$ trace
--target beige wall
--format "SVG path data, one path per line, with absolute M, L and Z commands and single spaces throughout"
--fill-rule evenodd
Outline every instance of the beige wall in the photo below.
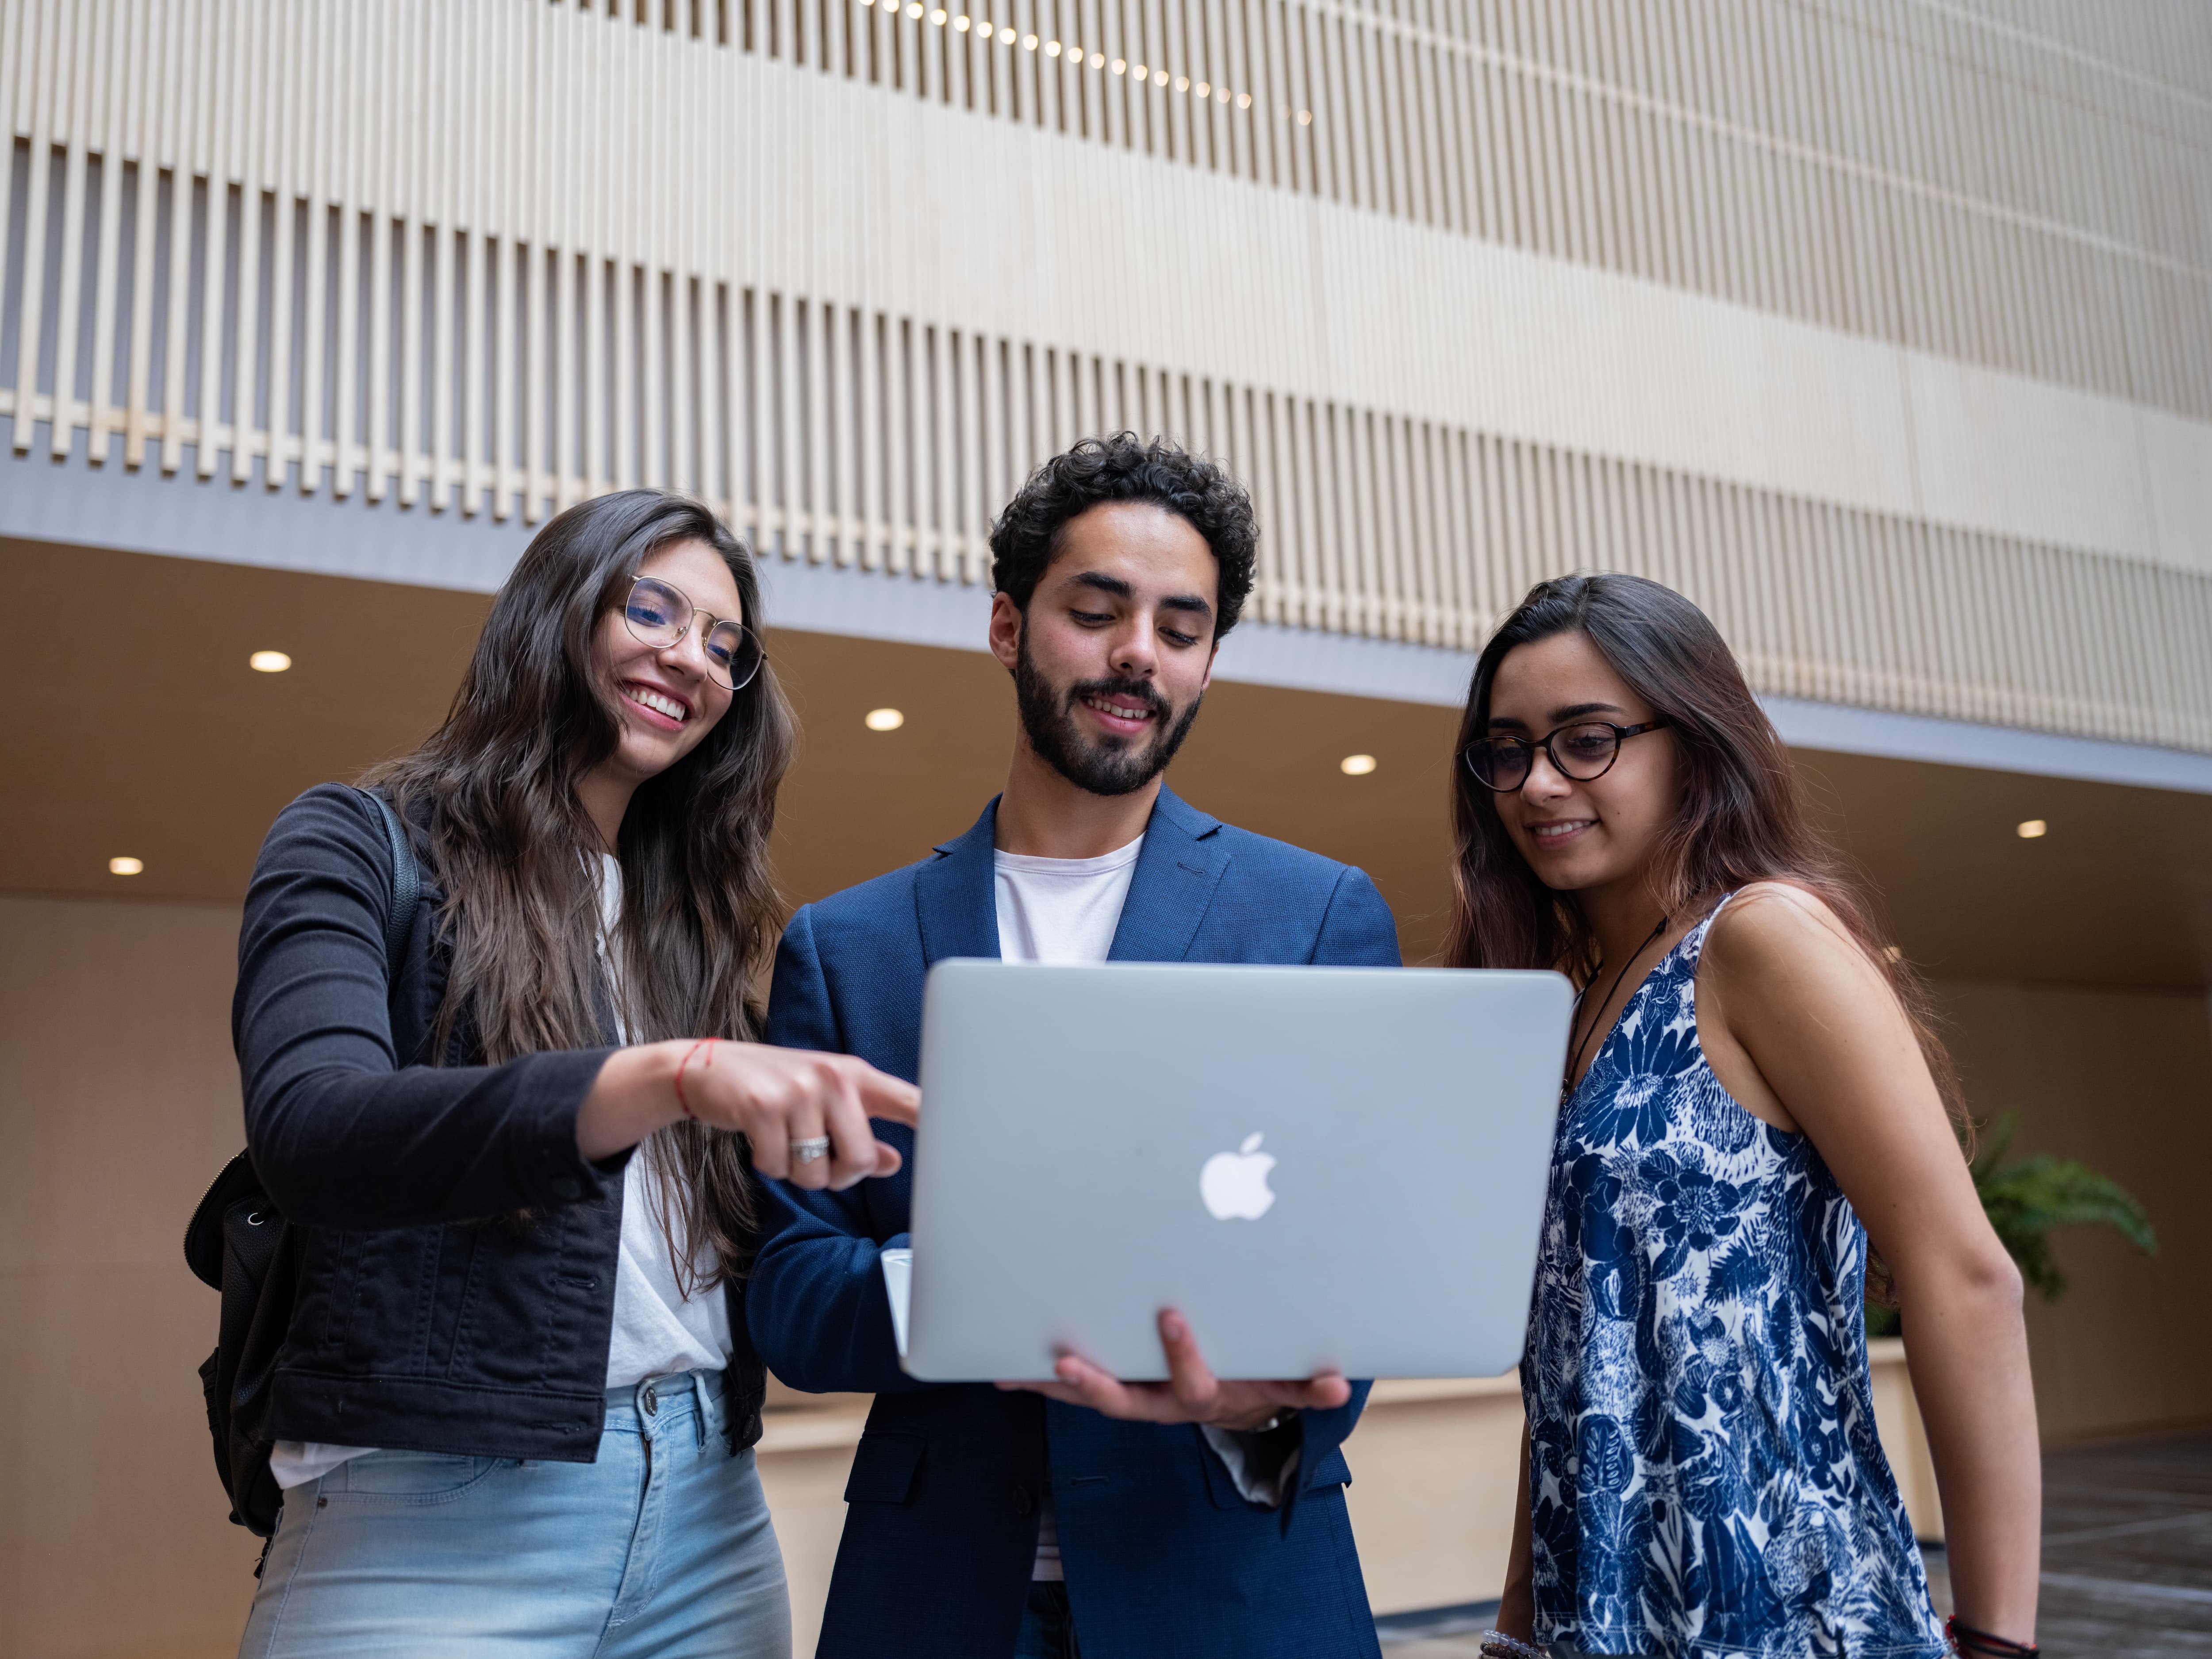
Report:
M 2106 1229 L 2059 1233 L 2054 1254 L 2072 1287 L 2056 1305 L 2031 1297 L 2028 1313 L 2042 1432 L 2050 1443 L 2212 1422 L 2212 1210 L 2204 1191 L 2212 1166 L 2212 1009 L 2201 994 L 2166 994 L 1948 984 L 1938 990 L 1954 1024 L 1948 1035 L 1976 1115 L 1985 1119 L 2016 1109 L 2022 1125 L 2013 1150 L 2075 1156 L 2116 1178 L 2146 1203 L 2159 1235 L 2160 1254 L 2148 1261 Z
M 195 1368 L 212 1341 L 216 1298 L 183 1268 L 178 1243 L 188 1210 L 241 1134 L 227 1022 L 237 912 L 228 907 L 0 896 L 0 1120 L 14 1153 L 0 1168 L 0 1659 L 220 1654 L 232 1650 L 252 1589 L 252 1540 L 227 1523 L 204 1429 Z M 2212 1163 L 2212 1025 L 2203 998 L 1952 984 L 1942 989 L 1972 1095 L 1984 1114 L 2015 1103 L 2024 1114 L 2021 1146 L 2081 1155 L 2128 1183 L 2151 1206 L 2164 1249 L 2152 1261 L 2096 1233 L 2065 1236 L 2057 1247 L 2075 1291 L 2057 1307 L 2030 1311 L 2045 1430 L 2058 1440 L 2212 1419 L 2212 1331 L 2203 1287 L 2212 1276 L 2212 1224 L 2196 1188 Z M 1503 1483 L 1497 1448 L 1511 1441 L 1511 1399 L 1396 1402 L 1359 1437 L 1352 1503 L 1382 1607 L 1482 1594 L 1502 1538 L 1490 1492 Z M 823 1577 L 840 1519 L 842 1447 L 794 1448 L 770 1479 L 796 1582 Z
M 230 1524 L 212 1462 L 196 1368 L 213 1344 L 217 1299 L 185 1269 L 179 1247 L 185 1222 L 208 1181 L 241 1143 L 237 1079 L 228 1034 L 238 916 L 234 908 L 0 897 L 0 1127 L 11 1152 L 0 1168 L 0 1655 L 13 1659 L 233 1652 L 252 1593 L 257 1541 Z

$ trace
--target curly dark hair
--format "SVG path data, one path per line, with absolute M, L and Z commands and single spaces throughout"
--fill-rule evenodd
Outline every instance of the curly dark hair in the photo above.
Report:
M 1037 467 L 1004 509 L 990 532 L 994 585 L 1025 613 L 1036 586 L 1055 556 L 1065 525 L 1092 507 L 1116 501 L 1146 501 L 1183 518 L 1203 537 L 1218 563 L 1215 638 L 1224 636 L 1238 618 L 1255 578 L 1257 527 L 1249 492 L 1224 468 L 1162 438 L 1146 441 L 1127 431 L 1082 441 Z

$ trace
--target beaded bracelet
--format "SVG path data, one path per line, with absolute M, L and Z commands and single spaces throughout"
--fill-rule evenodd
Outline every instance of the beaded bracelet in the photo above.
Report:
M 1493 1629 L 1481 1633 L 1478 1650 L 1482 1659 L 1548 1659 L 1545 1649 Z
M 1954 1651 L 1962 1656 L 1981 1656 L 1984 1659 L 2034 1659 L 2039 1653 L 2039 1646 L 2033 1642 L 2020 1643 L 1987 1632 L 1966 1624 L 1954 1615 L 1948 1619 L 1944 1628 Z

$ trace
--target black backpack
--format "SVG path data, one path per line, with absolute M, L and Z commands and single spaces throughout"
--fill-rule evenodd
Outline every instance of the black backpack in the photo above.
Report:
M 198 1204 L 185 1234 L 185 1261 L 197 1277 L 222 1293 L 217 1346 L 199 1369 L 217 1471 L 231 1502 L 230 1520 L 265 1539 L 273 1535 L 283 1497 L 267 1462 L 273 1441 L 264 1432 L 275 1361 L 286 1337 L 297 1290 L 298 1243 L 242 1151 L 228 1164 Z M 385 920 L 387 985 L 396 985 L 405 957 L 421 887 L 417 865 L 397 814 L 381 797 L 364 790 L 383 818 L 393 863 L 393 878 Z

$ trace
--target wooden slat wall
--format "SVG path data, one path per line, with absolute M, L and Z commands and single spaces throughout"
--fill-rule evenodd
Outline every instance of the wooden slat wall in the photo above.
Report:
M 1676 6 L 1638 0 L 726 0 L 727 38 L 744 51 L 932 101 L 1652 280 L 2002 369 L 2212 417 L 2212 211 L 2203 167 L 2212 131 L 2212 10 L 2189 0 L 1707 0 Z M 699 9 L 650 0 L 598 0 L 603 12 L 726 38 Z M 795 3 L 814 23 L 776 21 Z
M 698 494 L 778 556 L 973 583 L 985 579 L 988 518 L 1030 466 L 1085 431 L 1166 431 L 1224 458 L 1255 488 L 1267 530 L 1256 614 L 1265 620 L 1468 649 L 1534 578 L 1573 567 L 1645 570 L 1706 605 L 1767 690 L 1808 697 L 2212 751 L 2212 580 L 2183 572 L 1828 505 L 1265 384 L 1231 380 L 764 280 L 743 238 L 853 240 L 838 154 L 780 160 L 805 174 L 743 232 L 705 210 L 714 171 L 774 143 L 727 71 L 749 56 L 1219 173 L 2172 408 L 2212 413 L 2212 203 L 2207 203 L 2212 15 L 2180 4 L 2108 3 L 2080 15 L 1893 0 L 1834 6 L 1718 0 L 1668 11 L 1620 0 L 970 0 L 973 14 L 860 0 L 0 0 L 0 129 L 15 136 L 0 191 L 9 288 L 0 303 L 0 402 L 15 449 L 430 511 L 530 522 L 602 489 L 644 482 Z M 668 118 L 649 125 L 589 120 L 618 80 Z

